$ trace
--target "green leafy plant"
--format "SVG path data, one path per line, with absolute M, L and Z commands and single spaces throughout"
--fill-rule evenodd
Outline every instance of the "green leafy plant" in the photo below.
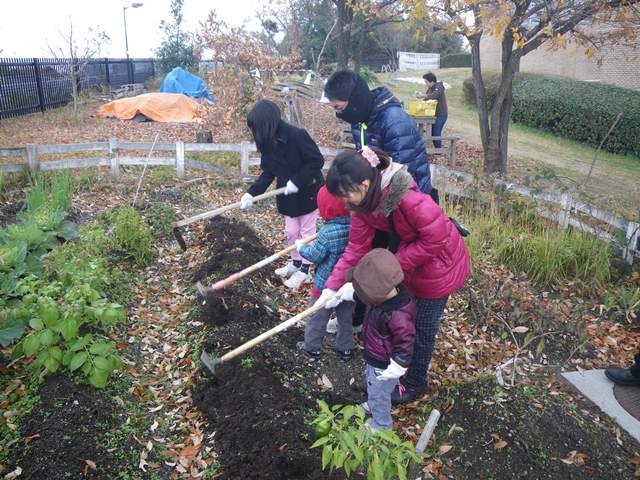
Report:
M 150 207 L 145 214 L 147 219 L 155 231 L 164 232 L 168 232 L 171 228 L 171 223 L 175 220 L 176 214 L 175 208 L 171 205 L 161 202 L 156 202 Z
M 319 412 L 311 422 L 318 438 L 310 448 L 322 448 L 322 464 L 323 470 L 329 467 L 331 471 L 342 469 L 348 479 L 361 468 L 366 469 L 368 480 L 386 480 L 395 479 L 406 480 L 408 464 L 412 460 L 419 463 L 420 459 L 416 456 L 413 444 L 409 441 L 404 442 L 392 431 L 370 430 L 366 425 L 366 415 L 362 407 L 350 405 L 345 406 L 337 405 L 330 407 L 323 400 L 318 400 Z
M 244 370 L 250 370 L 254 365 L 254 359 L 250 357 L 246 357 L 241 360 L 241 365 Z
M 371 86 L 375 83 L 375 76 L 373 72 L 367 67 L 361 67 L 358 72 L 360 76 L 367 84 Z
M 619 304 L 621 307 L 627 321 L 629 322 L 636 317 L 636 312 L 640 307 L 640 288 L 631 289 L 627 290 L 625 287 L 621 287 L 619 293 Z
M 54 373 L 62 366 L 73 372 L 77 370 L 83 374 L 94 387 L 101 388 L 106 386 L 109 375 L 112 371 L 121 368 L 122 363 L 115 350 L 113 343 L 95 339 L 93 334 L 79 336 L 82 326 L 101 328 L 113 325 L 125 319 L 123 306 L 106 302 L 98 293 L 86 284 L 73 286 L 65 295 L 60 303 L 50 297 L 40 296 L 37 301 L 26 304 L 31 316 L 28 322 L 30 332 L 17 344 L 12 353 L 13 357 L 17 358 L 23 355 L 36 357 L 35 365 L 44 369 L 45 373 Z
M 153 250 L 152 246 L 153 238 L 147 224 L 137 211 L 132 206 L 122 206 L 106 214 L 107 221 L 110 223 L 110 229 L 113 234 L 113 240 L 115 248 L 128 257 L 132 258 L 139 267 L 146 266 L 151 259 L 153 254 Z

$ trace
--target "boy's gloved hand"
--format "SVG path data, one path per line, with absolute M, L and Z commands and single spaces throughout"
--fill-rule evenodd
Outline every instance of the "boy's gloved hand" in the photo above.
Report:
M 392 380 L 396 380 L 403 376 L 408 369 L 397 364 L 392 358 L 387 368 L 379 375 L 376 378 L 380 381 Z
M 285 188 L 284 195 L 288 195 L 298 193 L 299 189 L 290 179 L 286 184 Z
M 349 282 L 343 285 L 332 299 L 327 302 L 324 308 L 334 308 L 338 305 L 344 301 L 354 301 L 354 292 L 353 283 Z
M 253 197 L 250 193 L 246 193 L 241 197 L 240 202 L 240 206 L 241 210 L 245 210 L 251 208 L 253 204 Z
M 336 295 L 336 291 L 326 288 L 324 289 L 323 289 L 320 296 L 316 301 L 313 306 L 319 305 L 322 301 L 323 302 L 332 298 Z
M 307 245 L 301 240 L 299 239 L 295 241 L 295 246 L 297 251 L 300 252 L 301 248 L 305 245 Z

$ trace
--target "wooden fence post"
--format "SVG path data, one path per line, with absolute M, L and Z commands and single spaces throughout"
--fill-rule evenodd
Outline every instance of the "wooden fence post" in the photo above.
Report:
M 451 139 L 450 144 L 449 154 L 448 165 L 450 168 L 454 168 L 456 163 L 456 145 L 457 139 L 453 138 L 455 139 Z
M 634 260 L 634 250 L 638 248 L 638 242 L 640 234 L 640 224 L 633 222 L 629 222 L 627 227 L 626 238 L 626 242 L 625 246 L 623 250 L 623 257 L 626 263 L 632 265 Z
M 561 210 L 559 218 L 559 223 L 562 229 L 567 229 L 569 225 L 569 221 L 571 214 L 572 198 L 567 194 L 563 194 L 561 197 Z
M 35 172 L 39 169 L 39 163 L 37 158 L 37 154 L 36 145 L 30 144 L 26 144 L 26 157 L 27 163 L 30 169 Z
M 119 169 L 119 161 L 117 149 L 118 147 L 116 139 L 109 139 L 109 152 L 111 171 L 111 176 L 114 178 L 118 178 L 120 174 Z
M 176 170 L 178 178 L 184 178 L 185 171 L 184 142 L 180 141 L 176 141 Z
M 240 163 L 241 177 L 245 177 L 249 175 L 249 142 L 243 141 L 240 145 Z

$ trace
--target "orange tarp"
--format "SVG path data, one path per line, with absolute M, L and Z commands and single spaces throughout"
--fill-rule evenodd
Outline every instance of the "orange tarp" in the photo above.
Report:
M 104 118 L 110 116 L 123 120 L 129 120 L 139 113 L 143 114 L 152 120 L 160 122 L 192 122 L 197 120 L 197 114 L 198 104 L 192 99 L 183 94 L 163 93 L 148 93 L 132 97 L 119 99 L 110 102 L 101 106 L 97 115 L 98 118 Z

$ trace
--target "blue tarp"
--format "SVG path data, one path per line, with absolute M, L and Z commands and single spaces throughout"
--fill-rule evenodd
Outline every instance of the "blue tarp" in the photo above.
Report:
M 193 98 L 205 98 L 213 102 L 214 98 L 208 90 L 204 81 L 200 78 L 179 67 L 175 67 L 172 71 L 167 74 L 164 79 L 160 88 L 160 92 L 167 93 L 181 93 Z

